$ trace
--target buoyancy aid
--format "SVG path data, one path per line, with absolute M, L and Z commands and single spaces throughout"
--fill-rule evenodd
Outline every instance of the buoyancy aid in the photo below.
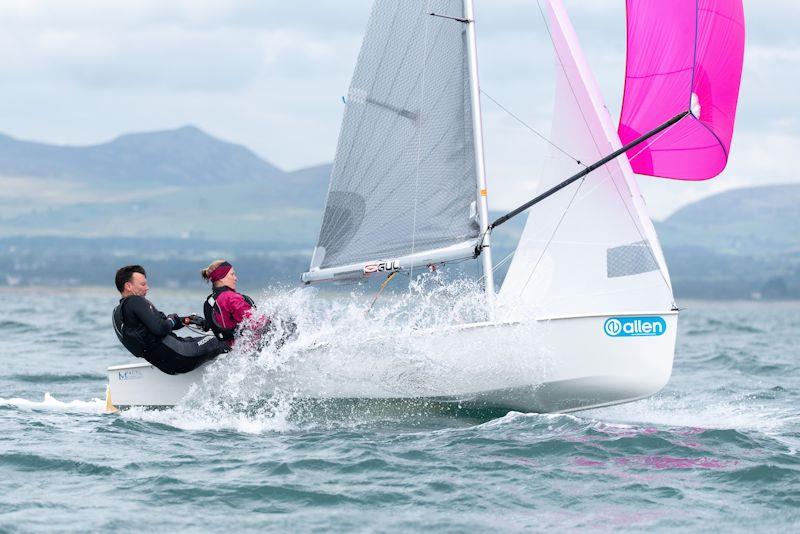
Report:
M 130 352 L 137 357 L 144 358 L 149 348 L 158 341 L 147 329 L 144 325 L 140 323 L 134 326 L 126 323 L 123 310 L 128 297 L 122 299 L 112 312 L 112 323 L 114 327 L 114 331 L 122 345 Z
M 222 340 L 227 341 L 233 340 L 237 325 L 235 325 L 231 328 L 227 328 L 219 323 L 215 317 L 215 313 L 223 317 L 223 312 L 217 303 L 218 296 L 227 291 L 235 291 L 227 286 L 223 286 L 213 289 L 212 293 L 208 296 L 204 304 L 204 317 L 206 328 L 210 329 L 216 337 Z M 248 296 L 243 294 L 239 294 L 254 310 L 256 307 L 254 301 Z

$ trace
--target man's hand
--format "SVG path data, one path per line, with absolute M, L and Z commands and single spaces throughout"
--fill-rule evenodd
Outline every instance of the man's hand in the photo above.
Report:
M 179 315 L 175 314 L 171 314 L 166 317 L 172 322 L 173 326 L 173 330 L 184 327 L 184 322 L 183 320 Z
M 184 318 L 184 324 L 188 326 L 189 325 L 193 325 L 197 326 L 203 330 L 206 330 L 205 322 L 204 318 L 195 314 L 193 314 Z

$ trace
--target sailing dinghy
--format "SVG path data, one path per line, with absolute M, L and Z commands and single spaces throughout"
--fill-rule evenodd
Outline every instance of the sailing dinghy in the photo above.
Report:
M 309 270 L 300 276 L 304 284 L 356 280 L 415 272 L 437 265 L 470 260 L 480 262 L 483 272 L 485 321 L 423 334 L 443 373 L 408 390 L 368 382 L 331 383 L 322 375 L 305 381 L 297 395 L 308 398 L 428 399 L 523 411 L 564 412 L 631 401 L 658 393 L 671 376 L 679 315 L 664 256 L 633 173 L 690 181 L 710 179 L 725 169 L 730 149 L 743 62 L 744 22 L 742 0 L 627 0 L 627 52 L 626 81 L 619 128 L 614 126 L 561 0 L 540 0 L 556 59 L 556 98 L 550 144 L 554 147 L 532 200 L 493 222 L 489 217 L 489 192 L 485 172 L 473 0 L 376 0 L 350 87 L 321 229 Z M 193 384 L 202 381 L 204 369 L 172 378 L 144 363 L 109 367 L 109 397 L 116 406 L 176 404 Z M 499 293 L 493 281 L 492 230 L 523 212 L 529 216 Z M 487 338 L 514 340 L 498 349 L 487 348 Z M 537 328 L 515 319 L 523 308 Z M 494 368 L 508 372 L 484 372 L 487 358 Z M 519 361 L 532 364 L 521 373 Z

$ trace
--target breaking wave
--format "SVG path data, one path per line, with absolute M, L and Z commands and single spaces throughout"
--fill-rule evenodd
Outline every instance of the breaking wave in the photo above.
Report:
M 521 316 L 503 317 L 515 327 L 470 326 L 487 320 L 483 291 L 475 281 L 461 279 L 447 282 L 440 273 L 431 273 L 410 282 L 408 290 L 385 295 L 372 306 L 374 296 L 363 291 L 339 294 L 336 298 L 321 298 L 316 288 L 266 291 L 258 303 L 258 310 L 268 310 L 275 328 L 269 333 L 266 345 L 246 329 L 233 352 L 218 359 L 205 371 L 203 383 L 191 390 L 178 407 L 158 413 L 132 409 L 127 415 L 176 424 L 182 428 L 231 428 L 248 432 L 286 429 L 295 424 L 311 425 L 351 423 L 380 414 L 452 413 L 451 404 L 458 406 L 458 394 L 485 391 L 523 383 L 525 377 L 547 374 L 547 350 L 538 347 L 535 320 Z M 376 399 L 373 403 L 324 400 L 331 399 Z M 541 358 L 530 358 L 533 349 L 542 351 Z M 429 399 L 448 399 L 440 403 Z M 420 401 L 397 400 L 413 398 Z
M 77 400 L 73 400 L 65 402 L 61 401 L 54 397 L 49 393 L 45 393 L 43 400 L 39 401 L 30 400 L 22 398 L 0 398 L 0 406 L 15 408 L 20 410 L 31 411 L 67 412 L 76 413 L 99 414 L 105 413 L 105 401 L 101 399 L 95 398 L 89 401 Z

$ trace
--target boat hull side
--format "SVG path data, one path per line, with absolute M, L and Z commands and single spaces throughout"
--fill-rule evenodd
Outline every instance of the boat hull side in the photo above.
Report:
M 177 375 L 169 375 L 162 372 L 149 363 L 137 363 L 115 366 L 108 368 L 109 394 L 111 404 L 117 407 L 144 406 L 163 407 L 174 406 L 185 396 L 193 385 L 201 381 L 205 365 L 188 373 Z
M 303 389 L 298 391 L 298 397 L 327 400 L 346 399 L 371 399 L 382 400 L 422 399 L 528 412 L 566 412 L 632 401 L 653 395 L 666 385 L 671 375 L 677 332 L 677 312 L 633 316 L 607 315 L 539 320 L 534 335 L 525 341 L 529 328 L 517 323 L 487 324 L 431 335 L 430 351 L 445 361 L 442 367 L 448 374 L 417 390 L 413 395 L 384 388 L 370 388 L 370 381 L 362 381 L 356 386 L 327 384 L 317 368 L 307 370 Z M 202 382 L 205 366 L 186 374 L 172 376 L 162 373 L 146 362 L 108 368 L 111 400 L 115 406 L 170 406 L 179 402 L 193 385 Z M 659 335 L 608 335 L 606 325 L 609 320 L 618 319 L 634 323 L 637 317 L 663 321 L 664 331 Z M 514 339 L 502 352 L 486 353 L 485 336 L 507 336 Z M 527 372 L 515 364 L 524 358 L 531 364 Z M 487 359 L 498 372 L 485 373 Z

